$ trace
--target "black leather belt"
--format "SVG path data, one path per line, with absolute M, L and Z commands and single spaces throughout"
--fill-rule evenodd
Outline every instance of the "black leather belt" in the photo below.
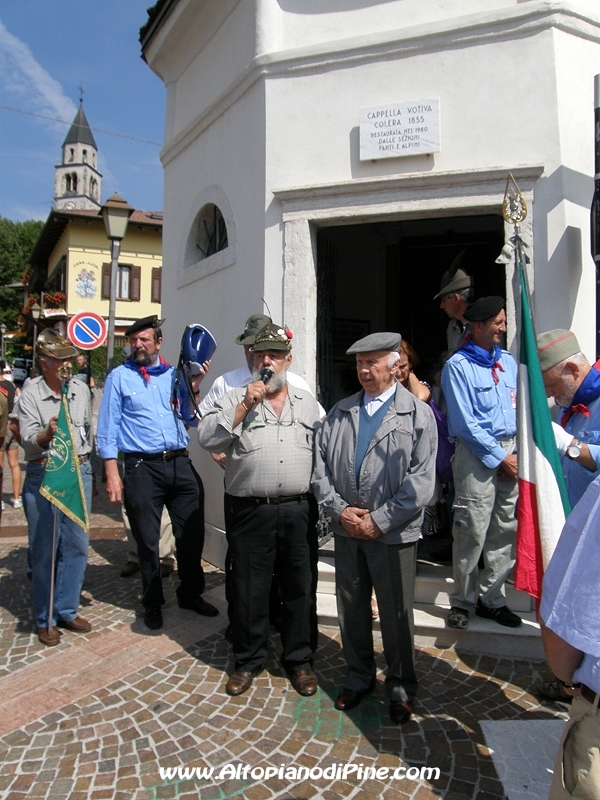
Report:
M 598 695 L 598 694 L 590 688 L 583 683 L 580 690 L 582 696 L 589 702 L 592 704 L 594 704 Z
M 177 457 L 182 456 L 188 457 L 189 453 L 188 449 L 179 449 L 181 450 L 165 451 L 152 454 L 140 452 L 128 452 L 124 454 L 126 458 L 135 458 L 144 461 L 154 461 L 158 460 L 169 461 Z
M 258 505 L 269 504 L 277 505 L 292 502 L 299 502 L 307 499 L 309 494 L 305 494 L 292 496 L 286 496 L 269 498 L 257 497 L 251 497 L 246 499 L 254 502 Z

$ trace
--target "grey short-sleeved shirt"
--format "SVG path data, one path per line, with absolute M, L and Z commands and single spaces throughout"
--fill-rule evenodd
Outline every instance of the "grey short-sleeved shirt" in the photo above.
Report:
M 46 428 L 51 418 L 59 415 L 61 398 L 51 391 L 42 376 L 28 382 L 20 394 L 18 406 L 19 425 L 25 457 L 28 462 L 38 460 L 44 456 L 47 449 L 39 446 L 36 441 L 37 434 Z M 69 380 L 67 397 L 74 431 L 74 442 L 79 456 L 91 453 L 93 440 L 91 402 L 88 386 L 75 378 Z
M 288 384 L 288 395 L 280 419 L 266 400 L 251 410 L 239 426 L 232 428 L 236 407 L 245 395 L 245 388 L 235 389 L 222 398 L 202 419 L 197 427 L 200 445 L 211 452 L 225 452 L 227 456 L 225 472 L 225 487 L 228 494 L 243 497 L 274 497 L 298 495 L 309 492 L 314 450 L 314 430 L 320 418 L 318 402 L 310 393 Z

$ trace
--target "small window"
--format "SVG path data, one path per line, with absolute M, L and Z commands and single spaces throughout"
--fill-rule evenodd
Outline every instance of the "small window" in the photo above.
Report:
M 141 267 L 133 265 L 124 265 L 118 264 L 117 289 L 117 300 L 126 301 L 140 301 Z M 105 263 L 102 268 L 102 280 L 101 295 L 102 299 L 110 299 L 111 264 Z
M 162 268 L 153 268 L 152 271 L 151 298 L 151 302 L 160 303 L 161 301 L 161 294 L 162 272 Z
M 69 153 L 69 162 L 73 162 L 74 160 L 74 149 L 72 148 L 70 148 Z
M 82 161 L 83 163 L 87 163 L 87 150 L 85 149 L 83 149 L 82 154 Z
M 195 244 L 199 261 L 207 258 L 214 254 L 227 248 L 228 246 L 228 238 L 226 224 L 220 209 L 215 204 L 209 203 L 204 206 L 200 211 L 197 219 L 196 236 L 196 240 Z

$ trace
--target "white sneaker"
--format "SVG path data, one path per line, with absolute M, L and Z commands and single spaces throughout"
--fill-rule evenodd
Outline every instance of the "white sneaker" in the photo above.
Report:
M 21 509 L 23 506 L 22 500 L 19 496 L 19 498 L 11 498 L 10 502 L 11 502 L 12 507 L 15 509 Z

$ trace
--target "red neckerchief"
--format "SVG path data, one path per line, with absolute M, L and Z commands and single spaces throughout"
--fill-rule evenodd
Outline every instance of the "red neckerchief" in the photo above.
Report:
M 560 423 L 563 428 L 565 427 L 572 416 L 577 413 L 581 413 L 587 419 L 590 415 L 590 410 L 585 404 L 581 403 L 572 406 L 567 410 L 563 413 Z
M 505 371 L 503 367 L 499 361 L 495 361 L 491 368 L 492 376 L 495 384 L 497 385 L 499 382 L 499 378 L 497 372 L 498 368 L 501 372 Z

